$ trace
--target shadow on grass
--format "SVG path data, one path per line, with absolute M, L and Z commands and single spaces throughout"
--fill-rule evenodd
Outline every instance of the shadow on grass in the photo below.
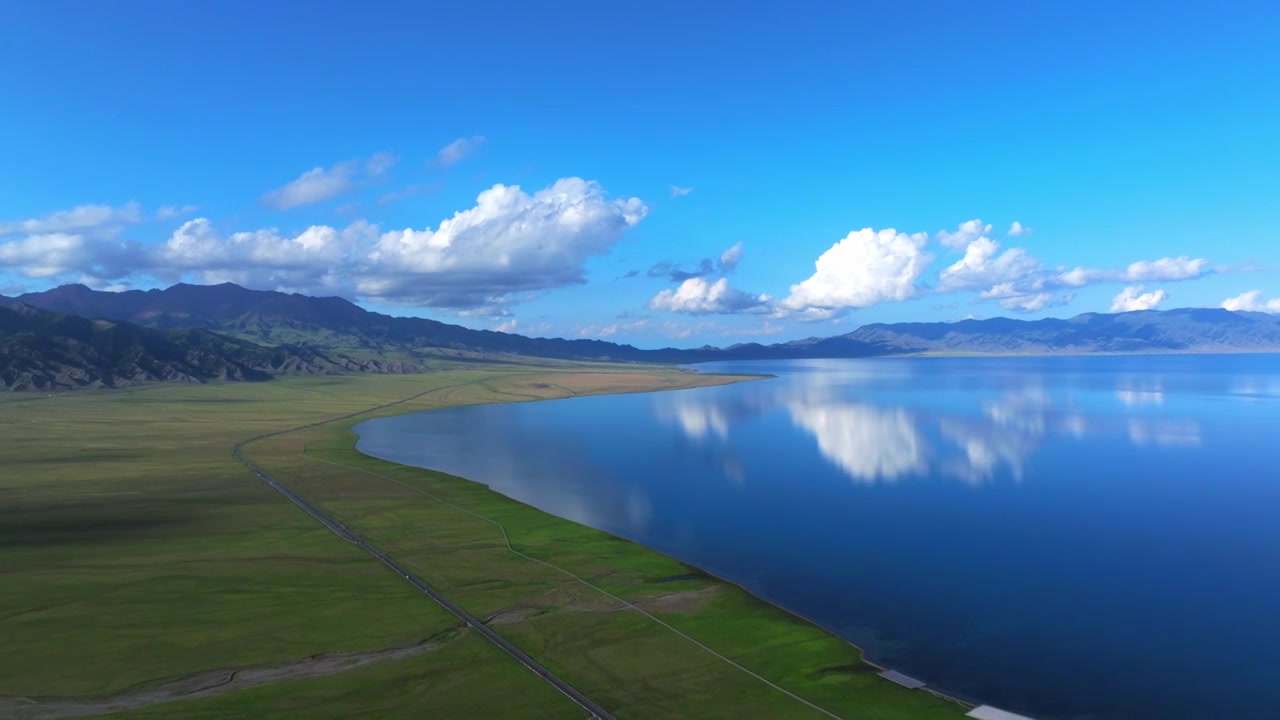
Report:
M 166 537 L 179 528 L 187 528 L 199 522 L 200 511 L 190 503 L 157 502 L 142 502 L 133 499 L 127 504 L 73 501 L 19 503 L 0 515 L 0 548 L 32 548 L 79 544 L 105 544 Z

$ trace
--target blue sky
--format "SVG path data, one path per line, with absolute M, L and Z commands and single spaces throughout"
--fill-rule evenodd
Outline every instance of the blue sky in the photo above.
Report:
M 284 3 L 124 1 L 10 4 L 4 11 L 8 55 L 0 70 L 0 293 L 10 295 L 74 281 L 112 289 L 231 280 L 253 287 L 347 296 L 372 309 L 541 335 L 600 337 L 645 346 L 719 344 L 837 334 L 869 322 L 1017 315 L 1029 318 L 1146 307 L 1219 306 L 1280 311 L 1280 47 L 1280 8 L 1268 2 L 1008 2 L 778 3 L 506 4 L 347 2 Z

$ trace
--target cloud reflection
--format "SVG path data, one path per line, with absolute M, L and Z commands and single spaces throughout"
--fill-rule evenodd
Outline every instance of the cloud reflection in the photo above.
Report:
M 855 480 L 864 482 L 893 481 L 904 475 L 924 473 L 927 469 L 926 445 L 911 414 L 902 409 L 883 410 L 874 406 L 848 403 L 834 404 L 791 403 L 787 407 L 794 423 L 815 436 L 821 454 Z
M 1132 443 L 1139 446 L 1153 445 L 1163 447 L 1198 447 L 1201 443 L 1201 430 L 1198 422 L 1190 420 L 1154 420 L 1130 418 L 1127 425 L 1129 438 Z
M 691 440 L 701 441 L 713 435 L 723 439 L 728 438 L 729 422 L 724 409 L 721 405 L 682 399 L 665 408 L 665 412 L 658 413 L 660 417 L 674 421 Z
M 825 373 L 811 373 L 721 391 L 676 393 L 657 401 L 658 414 L 697 443 L 712 437 L 728 439 L 734 425 L 768 412 L 786 412 L 793 425 L 812 436 L 821 455 L 857 483 L 895 482 L 908 477 L 946 476 L 974 486 L 1005 477 L 1022 480 L 1028 460 L 1049 437 L 1082 438 L 1093 435 L 1120 437 L 1139 447 L 1197 447 L 1203 442 L 1198 421 L 1133 415 L 1145 407 L 1164 405 L 1165 395 L 1161 379 L 1123 378 L 1114 387 L 1091 388 L 1082 407 L 1077 391 L 1052 394 L 1039 382 L 1002 387 L 999 394 L 975 400 L 969 391 L 943 399 L 915 397 L 919 407 L 875 402 L 882 396 L 865 383 L 845 384 Z M 744 462 L 725 457 L 724 474 L 740 485 Z M 1116 418 L 1114 410 L 1096 404 L 1098 396 L 1117 398 L 1127 410 Z M 958 397 L 975 409 L 967 411 L 962 403 L 949 402 Z

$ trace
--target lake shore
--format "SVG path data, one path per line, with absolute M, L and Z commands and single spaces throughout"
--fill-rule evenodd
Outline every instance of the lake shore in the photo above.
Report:
M 631 367 L 587 372 L 525 368 L 395 376 L 299 378 L 258 385 L 154 386 L 124 393 L 94 392 L 47 398 L 10 398 L 0 405 L 0 426 L 12 441 L 0 453 L 11 473 L 1 486 L 26 520 L 19 544 L 0 547 L 8 593 L 0 602 L 14 651 L 0 662 L 0 695 L 23 706 L 120 696 L 213 672 L 286 666 L 324 653 L 370 653 L 422 643 L 456 628 L 456 621 L 283 499 L 227 455 L 238 441 L 291 427 L 303 429 L 255 443 L 244 451 L 253 461 L 423 576 L 599 703 L 634 717 L 888 717 L 921 720 L 962 717 L 963 706 L 884 681 L 852 645 L 806 621 L 660 553 L 534 509 L 467 480 L 370 458 L 356 451 L 349 429 L 371 406 L 388 415 L 447 406 L 686 388 L 746 379 Z M 207 697 L 181 698 L 113 715 L 126 719 L 247 717 L 287 702 L 296 718 L 329 718 L 358 711 L 408 718 L 427 712 L 519 718 L 564 716 L 567 700 L 525 670 L 466 634 L 431 653 L 389 658 L 317 680 L 297 677 Z M 513 556 L 492 525 L 431 501 L 422 491 L 495 519 L 508 531 L 517 550 L 562 570 Z M 517 689 L 515 704 L 485 689 L 496 685 Z M 620 603 L 561 573 L 588 580 Z M 84 528 L 83 517 L 99 518 L 91 534 Z M 69 608 L 52 618 L 39 607 Z M 825 711 L 798 703 L 788 692 Z

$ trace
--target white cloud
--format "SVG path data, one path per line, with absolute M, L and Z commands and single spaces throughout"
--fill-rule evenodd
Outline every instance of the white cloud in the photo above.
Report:
M 441 222 L 437 229 L 408 229 L 382 233 L 365 259 L 368 266 L 359 276 L 356 290 L 362 294 L 434 306 L 467 306 L 484 297 L 514 292 L 551 288 L 584 282 L 586 259 L 609 251 L 622 234 L 645 218 L 649 208 L 637 197 L 609 200 L 598 183 L 577 178 L 567 178 L 529 196 L 517 186 L 496 185 L 478 195 L 476 206 Z
M 1116 313 L 1150 310 L 1155 309 L 1167 296 L 1164 290 L 1159 290 L 1147 293 L 1142 293 L 1143 287 L 1140 285 L 1125 287 L 1113 300 L 1109 312 Z
M 940 292 L 988 289 L 1004 284 L 1014 287 L 1021 285 L 1030 285 L 1030 289 L 1038 289 L 1040 285 L 1036 277 L 1043 265 L 1021 248 L 1011 248 L 999 254 L 1000 247 L 997 242 L 985 237 L 972 242 L 968 247 L 963 258 L 940 272 L 938 288 Z
M 770 300 L 767 296 L 759 296 L 732 289 L 728 285 L 728 278 L 721 278 L 713 282 L 703 277 L 696 277 L 685 280 L 678 288 L 662 290 L 649 301 L 648 307 L 652 309 L 691 314 L 737 313 L 760 308 Z
M 209 283 L 231 282 L 255 288 L 321 293 L 339 292 L 350 295 L 347 273 L 357 258 L 361 245 L 367 246 L 375 228 L 359 220 L 343 230 L 321 225 L 313 226 L 295 235 L 283 234 L 274 229 L 240 232 L 225 236 L 217 231 L 207 218 L 196 218 L 182 224 L 164 244 L 151 252 L 148 259 L 152 272 L 169 280 L 189 276 L 200 282 Z
M 9 266 L 21 266 L 24 274 L 29 277 L 38 278 L 50 277 L 78 269 L 86 252 L 84 237 L 79 235 L 64 233 L 51 233 L 42 235 L 33 235 L 19 241 L 10 242 L 0 246 L 0 265 Z
M 681 187 L 676 185 L 672 185 L 670 190 L 672 198 L 687 196 L 693 191 L 693 187 Z
M 1069 287 L 1079 288 L 1098 281 L 1107 279 L 1104 271 L 1089 269 L 1081 267 L 1068 271 L 1060 271 L 1055 278 L 1056 282 L 1062 285 Z
M 1253 290 L 1223 301 L 1221 307 L 1228 310 L 1235 311 L 1260 312 L 1280 314 L 1280 297 L 1264 301 L 1260 290 Z
M 939 231 L 936 235 L 939 242 L 945 247 L 952 250 L 964 250 L 973 242 L 988 235 L 992 229 L 991 225 L 982 223 L 979 218 L 961 223 L 955 233 L 944 230 Z
M 157 209 L 154 217 L 158 220 L 167 220 L 176 218 L 191 214 L 198 211 L 198 206 L 189 204 L 181 206 L 169 205 L 164 205 Z
M 584 282 L 588 258 L 608 252 L 624 233 L 643 219 L 649 208 L 638 198 L 610 199 L 597 183 L 569 177 L 530 195 L 516 186 L 496 185 L 480 193 L 474 207 L 458 212 L 433 228 L 387 231 L 359 219 L 343 229 L 318 224 L 292 234 L 271 228 L 225 234 L 206 218 L 187 220 L 163 243 L 150 246 L 123 243 L 72 233 L 48 233 L 0 244 L 0 267 L 11 267 L 31 277 L 87 276 L 111 282 L 141 275 L 168 282 L 185 279 L 203 283 L 234 282 L 254 288 L 361 297 L 385 302 L 455 309 L 482 309 L 486 315 L 509 314 L 504 306 L 529 299 L 531 292 Z
M 284 210 L 327 201 L 357 189 L 362 183 L 383 176 L 400 158 L 390 152 L 378 152 L 364 160 L 349 160 L 338 163 L 329 168 L 315 167 L 302 173 L 299 177 L 279 188 L 264 193 L 260 199 L 265 206 L 278 210 Z
M 1067 271 L 1059 271 L 1054 279 L 1061 285 L 1072 287 L 1078 287 L 1101 282 L 1124 282 L 1177 281 L 1197 278 L 1212 272 L 1207 259 L 1182 256 L 1162 258 L 1154 261 L 1136 261 L 1121 271 L 1113 271 L 1080 267 Z
M 141 222 L 142 214 L 139 205 L 134 201 L 117 208 L 106 205 L 83 205 L 67 210 L 59 211 L 43 217 L 14 222 L 0 223 L 0 236 L 24 234 L 34 235 L 85 232 L 114 232 L 125 226 Z
M 908 234 L 889 229 L 879 231 L 866 228 L 851 233 L 822 254 L 816 261 L 814 275 L 791 288 L 791 295 L 780 304 L 786 312 L 801 315 L 812 312 L 833 316 L 843 309 L 865 307 L 882 302 L 909 299 L 917 294 L 916 282 L 932 258 L 924 249 L 928 238 L 925 233 Z
M 607 325 L 594 325 L 578 328 L 577 334 L 581 337 L 588 338 L 609 338 L 621 333 L 649 328 L 653 325 L 652 321 L 646 318 L 636 319 L 637 320 L 615 322 Z
M 1012 223 L 1007 233 L 1010 236 L 1017 237 L 1029 235 L 1033 232 L 1033 229 L 1025 226 L 1020 222 L 1015 220 Z
M 743 253 L 743 242 L 737 242 L 732 246 L 723 251 L 719 258 L 719 266 L 722 272 L 729 272 L 735 269 L 742 259 Z
M 355 185 L 352 177 L 357 168 L 355 162 L 347 161 L 328 168 L 316 167 L 304 172 L 297 178 L 281 187 L 263 194 L 260 199 L 264 205 L 279 210 L 285 210 L 326 201 L 353 190 Z
M 445 167 L 453 166 L 474 152 L 481 145 L 488 140 L 483 136 L 477 135 L 475 136 L 458 138 L 439 150 L 434 160 L 435 164 Z
M 1124 280 L 1130 282 L 1187 280 L 1205 275 L 1209 264 L 1207 259 L 1200 258 L 1194 259 L 1187 256 L 1181 256 L 1176 258 L 1167 257 L 1154 261 L 1140 261 L 1130 264 L 1123 275 Z
M 495 326 L 494 330 L 498 332 L 509 333 L 515 331 L 518 325 L 518 320 L 513 318 L 505 321 Z
M 999 300 L 999 304 L 1007 310 L 1029 313 L 1036 312 L 1061 303 L 1055 294 L 1047 292 L 1024 295 L 1017 295 Z

